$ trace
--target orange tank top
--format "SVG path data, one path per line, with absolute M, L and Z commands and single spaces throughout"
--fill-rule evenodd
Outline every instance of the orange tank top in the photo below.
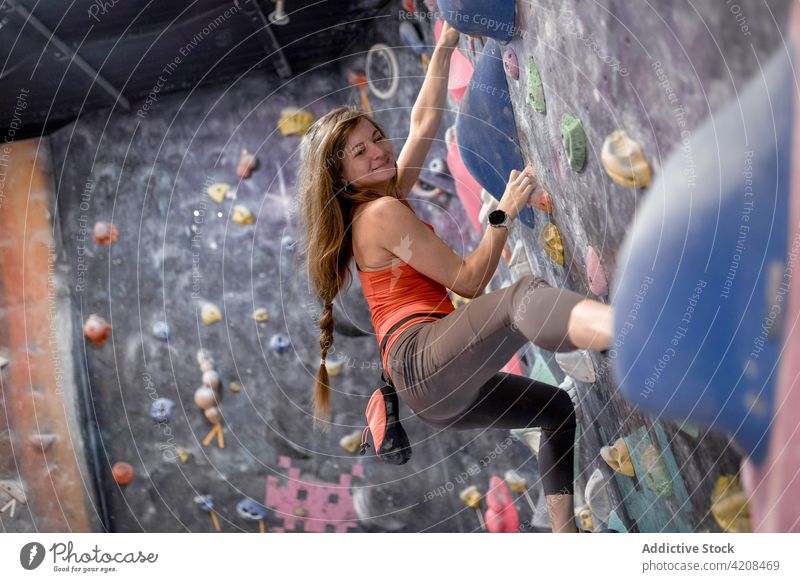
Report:
M 430 313 L 447 314 L 453 312 L 455 308 L 444 286 L 419 272 L 402 261 L 393 266 L 376 271 L 363 271 L 356 265 L 363 292 L 369 306 L 378 344 L 380 346 L 386 333 L 399 321 L 413 313 Z M 409 327 L 419 322 L 439 319 L 434 317 L 419 316 L 413 318 L 399 326 L 388 339 L 382 359 L 383 368 L 388 374 L 387 358 L 393 343 Z M 422 221 L 425 225 L 434 231 L 432 224 Z M 411 208 L 406 199 L 400 200 Z

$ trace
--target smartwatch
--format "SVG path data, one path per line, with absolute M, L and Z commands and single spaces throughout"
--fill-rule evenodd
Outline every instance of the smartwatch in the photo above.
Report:
M 495 228 L 506 227 L 508 230 L 509 224 L 509 219 L 508 215 L 504 210 L 497 209 L 489 213 L 488 218 L 488 224 Z

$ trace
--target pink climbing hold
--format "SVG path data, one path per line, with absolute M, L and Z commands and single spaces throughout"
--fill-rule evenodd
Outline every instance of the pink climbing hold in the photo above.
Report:
M 504 68 L 507 74 L 515 80 L 519 80 L 519 69 L 518 60 L 516 54 L 512 48 L 509 45 L 505 50 L 503 57 Z
M 592 246 L 587 246 L 586 255 L 586 265 L 589 281 L 589 287 L 592 293 L 598 296 L 607 296 L 609 292 L 608 283 L 606 275 L 599 256 Z
M 486 528 L 493 533 L 513 533 L 518 531 L 519 527 L 519 515 L 509 491 L 503 479 L 497 476 L 494 476 L 490 479 L 489 490 L 486 496 L 486 500 L 488 508 L 485 514 Z

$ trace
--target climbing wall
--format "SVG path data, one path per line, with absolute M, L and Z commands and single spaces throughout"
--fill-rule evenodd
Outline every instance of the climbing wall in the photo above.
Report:
M 361 104 L 361 93 L 346 80 L 349 66 L 364 68 L 365 52 L 376 41 L 400 44 L 396 29 L 376 26 L 348 50 L 349 64 L 306 72 L 277 91 L 278 80 L 258 72 L 226 87 L 197 89 L 188 95 L 161 96 L 144 114 L 97 112 L 51 135 L 57 200 L 52 211 L 62 229 L 60 267 L 68 276 L 76 326 L 76 358 L 84 372 L 92 416 L 85 429 L 95 437 L 101 493 L 108 508 L 104 525 L 111 531 L 340 531 L 475 531 L 481 528 L 477 513 L 459 498 L 460 491 L 475 484 L 485 493 L 490 477 L 514 469 L 532 484 L 537 483 L 537 462 L 524 445 L 501 430 L 438 434 L 412 417 L 404 421 L 415 450 L 410 464 L 395 468 L 343 448 L 363 426 L 365 401 L 380 381 L 378 349 L 358 282 L 335 303 L 336 331 L 332 357 L 341 367 L 334 381 L 333 429 L 326 435 L 311 431 L 310 396 L 318 359 L 318 301 L 309 292 L 296 242 L 295 189 L 299 135 L 283 135 L 278 126 L 283 108 L 298 107 L 318 116 L 343 103 Z M 465 254 L 477 243 L 477 236 L 446 177 L 425 171 L 443 190 L 434 194 L 430 184 L 421 184 L 412 204 L 454 249 Z M 422 80 L 419 56 L 399 46 L 396 52 L 406 80 L 392 99 L 369 99 L 399 150 L 407 134 L 409 112 Z M 522 513 L 528 532 L 548 527 L 541 497 L 532 489 Z M 248 178 L 236 175 L 243 147 L 259 161 Z M 447 155 L 443 139 L 434 149 L 433 158 Z M 283 119 L 287 128 L 302 118 Z
M 438 15 L 471 36 L 462 35 L 461 50 L 476 67 L 462 103 L 450 103 L 458 112 L 457 137 L 468 166 L 495 199 L 501 195 L 496 178 L 531 161 L 552 204 L 537 205 L 534 221 L 519 221 L 509 237 L 512 246 L 522 243 L 531 269 L 554 284 L 609 303 L 609 284 L 624 274 L 624 265 L 617 265 L 617 252 L 652 182 L 669 156 L 684 154 L 683 171 L 690 186 L 698 170 L 696 156 L 686 144 L 703 120 L 736 96 L 782 42 L 780 33 L 791 2 L 749 4 L 669 2 L 647 7 L 621 2 L 498 2 L 490 6 L 478 2 L 442 0 Z M 533 376 L 558 385 L 567 371 L 575 379 L 570 390 L 579 407 L 577 505 L 590 501 L 582 493 L 589 478 L 599 470 L 589 491 L 595 494 L 602 483 L 605 511 L 593 511 L 595 521 L 632 531 L 718 531 L 723 523 L 713 520 L 711 508 L 715 485 L 738 474 L 740 458 L 726 435 L 685 425 L 679 426 L 643 412 L 623 399 L 611 374 L 614 359 L 625 341 L 624 325 L 608 354 L 587 353 L 560 364 L 549 354 L 532 348 Z M 617 317 L 635 321 L 651 281 L 645 280 L 629 306 L 617 306 Z M 423 17 L 433 29 L 432 14 Z

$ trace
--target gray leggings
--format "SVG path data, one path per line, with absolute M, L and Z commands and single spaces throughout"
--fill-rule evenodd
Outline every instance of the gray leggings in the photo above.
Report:
M 523 376 L 498 372 L 528 340 L 549 351 L 571 351 L 577 349 L 567 337 L 567 324 L 572 307 L 586 298 L 569 290 L 536 286 L 537 279 L 526 275 L 510 286 L 478 297 L 441 319 L 417 323 L 405 330 L 393 344 L 388 354 L 387 371 L 401 399 L 425 422 L 439 429 L 510 428 L 542 427 L 542 435 L 538 459 L 545 494 L 573 494 L 573 448 L 576 423 L 573 405 L 567 393 L 560 389 Z

